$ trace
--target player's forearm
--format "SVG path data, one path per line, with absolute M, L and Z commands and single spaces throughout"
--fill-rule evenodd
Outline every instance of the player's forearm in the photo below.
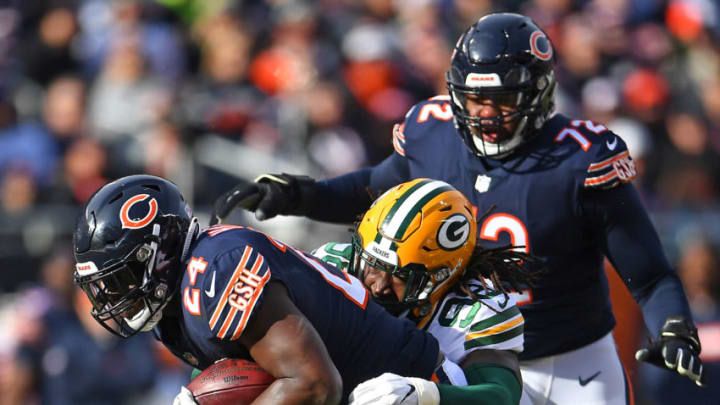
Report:
M 468 386 L 455 386 L 444 384 L 437 384 L 440 395 L 440 405 L 455 405 L 466 404 L 489 405 L 514 405 L 518 404 L 521 396 L 522 386 L 520 382 L 512 371 L 504 367 L 485 364 L 475 364 L 466 368 L 465 372 L 468 382 Z
M 681 315 L 690 317 L 688 304 L 681 283 L 670 266 L 663 251 L 658 235 L 634 188 L 629 183 L 614 189 L 591 194 L 593 201 L 587 201 L 595 206 L 594 212 L 598 218 L 605 218 L 604 225 L 606 232 L 606 247 L 608 256 L 621 277 L 642 309 L 646 323 L 651 331 L 658 331 L 669 315 Z
M 252 402 L 252 405 L 302 405 L 309 404 L 336 405 L 340 403 L 342 391 L 330 384 L 320 380 L 312 381 L 307 381 L 296 378 L 279 378 L 272 383 L 265 391 Z
M 308 215 L 311 219 L 341 223 L 350 223 L 355 221 L 357 216 L 367 210 L 374 199 L 390 188 L 405 181 L 409 180 L 408 163 L 406 158 L 393 154 L 374 167 L 361 169 L 338 177 L 318 181 L 316 185 L 317 191 L 313 197 L 312 211 Z
M 686 296 L 684 290 L 680 281 L 675 274 L 669 274 L 657 281 L 652 287 L 650 292 L 639 303 L 644 319 L 649 331 L 656 337 L 657 333 L 663 325 L 667 318 L 674 315 L 680 315 L 688 319 L 692 319 Z
M 316 190 L 312 197 L 312 209 L 308 216 L 313 219 L 322 221 L 340 223 L 352 223 L 360 213 L 364 212 L 369 206 L 372 200 L 366 190 L 369 182 L 370 169 L 361 169 L 357 171 L 333 178 L 316 181 Z

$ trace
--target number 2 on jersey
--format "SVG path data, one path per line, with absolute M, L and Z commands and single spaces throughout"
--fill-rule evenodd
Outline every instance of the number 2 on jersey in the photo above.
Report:
M 479 231 L 479 238 L 496 242 L 503 231 L 510 235 L 510 241 L 511 245 L 516 246 L 515 250 L 527 253 L 530 253 L 530 243 L 527 228 L 520 219 L 512 215 L 504 213 L 496 213 L 485 219 Z M 532 302 L 532 292 L 529 288 L 524 290 L 511 292 L 511 294 L 519 306 Z

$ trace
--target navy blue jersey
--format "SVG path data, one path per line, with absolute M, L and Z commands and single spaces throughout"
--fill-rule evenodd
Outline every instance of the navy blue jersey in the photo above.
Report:
M 393 132 L 394 154 L 376 167 L 319 183 L 328 191 L 322 194 L 325 200 L 311 216 L 317 219 L 350 219 L 358 213 L 349 211 L 360 208 L 367 186 L 376 193 L 419 176 L 447 181 L 465 194 L 481 215 L 492 206 L 497 206 L 479 225 L 479 242 L 488 247 L 511 244 L 544 259 L 548 270 L 534 288 L 516 297 L 525 318 L 525 349 L 520 358 L 531 359 L 572 350 L 592 342 L 611 331 L 615 323 L 610 304 L 607 278 L 604 273 L 604 256 L 611 260 L 641 306 L 651 331 L 658 331 L 667 316 L 674 314 L 688 314 L 687 303 L 679 283 L 662 252 L 658 238 L 630 182 L 635 175 L 634 165 L 623 140 L 603 126 L 589 121 L 573 120 L 557 114 L 547 122 L 535 137 L 509 158 L 502 161 L 480 158 L 471 153 L 456 131 L 448 97 L 438 97 L 416 104 Z
M 358 383 L 386 372 L 428 378 L 432 375 L 438 356 L 438 343 L 431 335 L 416 329 L 410 321 L 394 318 L 371 300 L 360 281 L 264 234 L 248 228 L 219 225 L 205 230 L 191 248 L 190 257 L 184 265 L 184 273 L 179 292 L 179 321 L 164 317 L 157 331 L 159 337 L 175 354 L 194 366 L 203 369 L 222 358 L 250 358 L 247 350 L 237 340 L 250 320 L 263 304 L 264 287 L 271 281 L 281 282 L 286 287 L 291 300 L 317 330 L 342 378 L 345 398 Z

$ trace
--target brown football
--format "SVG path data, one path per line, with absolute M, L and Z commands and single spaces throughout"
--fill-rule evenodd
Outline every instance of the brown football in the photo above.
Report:
M 237 359 L 224 359 L 205 369 L 190 382 L 187 387 L 200 405 L 248 405 L 256 398 L 276 379 L 252 361 Z

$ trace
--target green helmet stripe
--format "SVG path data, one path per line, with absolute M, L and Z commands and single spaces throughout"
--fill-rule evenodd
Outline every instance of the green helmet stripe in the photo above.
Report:
M 418 182 L 409 189 L 396 201 L 388 212 L 379 228 L 384 229 L 389 226 L 389 224 L 399 208 L 416 190 L 432 181 L 430 180 L 424 180 Z
M 445 191 L 450 191 L 454 189 L 446 183 L 441 181 L 426 180 L 419 182 L 411 188 L 400 198 L 395 203 L 386 216 L 380 228 L 385 235 L 394 239 L 400 239 L 413 219 L 421 210 L 426 203 Z
M 393 205 L 390 209 L 388 213 L 383 220 L 383 222 L 380 226 L 379 229 L 384 231 L 384 229 L 390 222 L 395 213 L 400 205 L 415 191 L 415 190 L 432 181 L 428 179 L 420 181 L 407 190 Z M 383 239 L 382 233 L 378 232 L 376 235 L 375 242 L 380 244 Z M 395 242 L 391 242 L 389 248 L 393 251 L 397 251 L 398 246 Z M 389 236 L 393 235 L 385 233 Z

